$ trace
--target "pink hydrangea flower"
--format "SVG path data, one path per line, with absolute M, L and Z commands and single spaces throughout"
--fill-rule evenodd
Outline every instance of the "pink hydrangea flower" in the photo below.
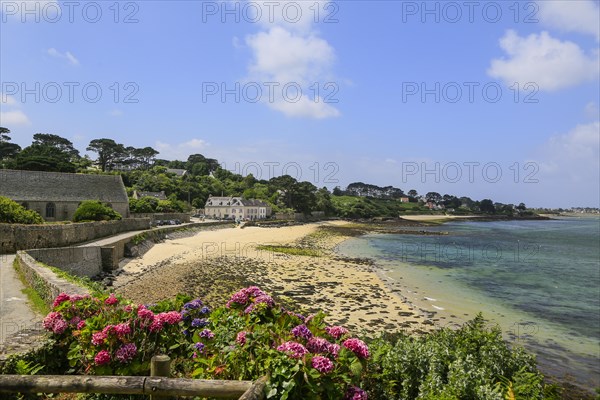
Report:
M 77 294 L 75 294 L 71 296 L 70 300 L 74 303 L 83 299 L 86 298 L 85 296 Z
M 102 331 L 105 335 L 108 335 L 114 332 L 115 332 L 115 326 L 110 324 L 106 326 Z
M 77 325 L 77 329 L 79 330 L 83 329 L 86 325 L 86 321 L 85 320 L 81 320 Z
M 150 325 L 148 329 L 149 329 L 150 332 L 158 332 L 162 330 L 164 324 L 161 318 L 155 318 Z
M 249 332 L 243 331 L 242 331 L 238 333 L 236 337 L 236 342 L 242 346 L 246 344 L 246 334 Z
M 93 345 L 98 346 L 102 345 L 107 338 L 107 334 L 105 332 L 101 331 L 102 332 L 99 332 L 92 334 L 92 337 L 91 341 Z
M 163 323 L 168 323 L 166 324 L 174 325 L 180 322 L 181 320 L 181 315 L 179 312 L 175 311 L 169 311 L 171 312 L 162 313 L 157 316 Z
M 127 305 L 124 307 L 124 311 L 129 312 L 131 312 L 133 309 L 132 305 Z
M 369 351 L 367 346 L 362 340 L 355 338 L 351 338 L 344 341 L 342 345 L 356 354 L 360 358 L 365 359 L 369 357 Z
M 334 358 L 337 358 L 339 354 L 340 349 L 341 349 L 340 345 L 334 343 L 330 344 L 330 345 L 328 350 L 330 354 L 332 354 Z
M 315 356 L 314 358 L 313 356 L 311 363 L 313 367 L 313 368 L 317 369 L 320 373 L 326 374 L 334 370 L 334 366 L 333 362 L 326 357 L 320 356 Z
M 53 303 L 53 307 L 55 308 L 61 304 L 66 301 L 68 301 L 71 299 L 69 295 L 65 293 L 60 293 L 56 298 Z
M 254 308 L 254 304 L 259 304 L 264 303 L 268 305 L 266 306 L 272 307 L 274 303 L 273 299 L 262 290 L 255 286 L 253 286 L 246 288 L 242 289 L 234 294 L 226 304 L 226 307 L 229 308 L 234 304 L 247 305 L 251 300 L 253 304 L 246 308 L 245 313 L 250 313 Z
M 129 324 L 130 323 L 122 323 L 114 326 L 114 329 L 118 337 L 120 338 L 131 333 L 131 328 Z
M 351 386 L 347 391 L 344 397 L 344 400 L 368 400 L 368 398 L 367 393 L 363 390 L 355 386 Z
M 61 314 L 57 312 L 51 312 L 44 318 L 43 323 L 43 325 L 44 329 L 49 330 L 53 330 L 53 327 L 57 320 L 61 320 L 62 318 Z
M 62 334 L 68 328 L 68 324 L 65 320 L 61 319 L 58 319 L 54 324 L 52 329 L 53 333 L 58 334 Z
M 138 310 L 137 314 L 139 318 L 153 320 L 155 315 L 154 314 L 152 311 L 145 308 L 140 307 Z
M 321 353 L 323 354 L 328 353 L 331 345 L 332 344 L 325 339 L 320 337 L 314 337 L 310 339 L 309 339 L 307 343 L 306 348 L 312 353 L 317 354 Z
M 101 350 L 103 351 L 98 352 L 94 359 L 95 364 L 99 366 L 107 364 L 111 361 L 111 357 L 109 352 L 105 350 Z
M 278 351 L 285 352 L 289 357 L 297 359 L 302 358 L 309 351 L 301 344 L 292 341 L 285 342 L 276 348 Z
M 344 335 L 348 333 L 348 331 L 346 328 L 338 326 L 332 326 L 330 327 L 326 327 L 325 330 L 328 334 L 336 339 L 339 339 Z
M 114 293 L 111 293 L 107 299 L 103 302 L 107 305 L 115 305 L 119 303 L 119 299 L 117 298 L 116 297 Z

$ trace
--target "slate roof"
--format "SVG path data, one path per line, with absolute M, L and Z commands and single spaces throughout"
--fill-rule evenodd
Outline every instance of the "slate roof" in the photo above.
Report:
M 242 199 L 241 201 L 244 206 L 250 206 L 265 207 L 269 207 L 269 206 L 266 202 L 256 199 Z
M 122 180 L 119 175 L 78 174 L 34 171 L 8 170 L 0 170 L 0 195 L 18 201 L 28 201 L 79 202 L 85 200 L 98 200 L 109 203 L 128 202 L 127 194 Z
M 172 173 L 178 176 L 178 177 L 182 177 L 187 174 L 187 170 L 185 169 L 179 169 L 167 168 L 167 173 Z
M 207 200 L 205 207 L 211 207 L 234 206 L 239 206 L 237 205 L 245 206 L 268 207 L 270 206 L 267 203 L 263 201 L 255 199 L 243 199 L 240 197 L 214 197 L 210 196 Z

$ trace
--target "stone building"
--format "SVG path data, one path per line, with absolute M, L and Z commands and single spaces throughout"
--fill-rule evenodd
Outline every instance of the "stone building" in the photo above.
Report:
M 267 203 L 260 200 L 252 199 L 244 199 L 240 197 L 215 197 L 209 196 L 205 205 L 204 213 L 206 217 L 222 219 L 245 220 L 253 220 L 264 219 L 271 216 L 272 210 Z
M 36 211 L 47 221 L 53 221 L 72 220 L 74 214 L 80 203 L 85 200 L 97 200 L 106 203 L 125 218 L 129 216 L 129 206 L 127 194 L 121 176 L 115 175 L 79 174 L 35 171 L 7 170 L 0 170 L 0 196 L 8 197 L 29 209 Z

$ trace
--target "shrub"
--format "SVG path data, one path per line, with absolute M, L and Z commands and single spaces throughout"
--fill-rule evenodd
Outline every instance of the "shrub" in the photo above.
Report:
M 115 220 L 119 220 L 122 218 L 120 214 L 115 211 L 109 206 L 104 204 L 99 201 L 91 200 L 86 200 L 81 203 L 77 209 L 74 214 L 73 220 L 76 222 L 83 221 L 92 221 Z
M 30 224 L 43 224 L 44 222 L 43 218 L 36 212 L 32 210 L 29 210 L 12 200 L 5 197 L 0 197 L 0 223 Z
M 156 208 L 156 212 L 163 213 L 183 212 L 183 207 L 182 202 L 175 200 L 160 200 Z
M 60 294 L 55 301 L 52 312 L 43 320 L 44 328 L 52 332 L 52 339 L 57 343 L 56 362 L 61 363 L 61 357 L 67 358 L 73 372 L 103 375 L 148 375 L 150 358 L 156 354 L 170 354 L 177 374 L 202 379 L 255 380 L 264 375 L 269 377 L 266 390 L 267 398 L 286 399 L 367 399 L 367 393 L 370 399 L 478 399 L 501 400 L 505 398 L 532 399 L 558 399 L 557 391 L 542 383 L 542 376 L 536 368 L 534 358 L 521 349 L 510 349 L 502 339 L 500 329 L 486 327 L 483 318 L 479 316 L 458 330 L 443 329 L 420 336 L 410 336 L 402 333 L 383 336 L 367 344 L 340 326 L 326 326 L 323 313 L 304 316 L 278 306 L 272 297 L 256 287 L 248 287 L 234 294 L 225 306 L 212 311 L 198 299 L 179 296 L 174 300 L 146 306 L 128 303 L 114 294 L 97 297 Z
M 478 315 L 475 319 L 464 325 L 461 329 L 455 330 L 444 328 L 427 335 L 418 337 L 400 334 L 390 339 L 380 339 L 372 344 L 373 356 L 369 366 L 370 374 L 368 385 L 369 395 L 375 398 L 392 399 L 503 399 L 510 390 L 517 398 L 544 399 L 544 395 L 542 382 L 543 376 L 537 370 L 534 357 L 520 348 L 510 349 L 503 340 L 500 329 L 496 327 L 488 329 L 482 316 Z

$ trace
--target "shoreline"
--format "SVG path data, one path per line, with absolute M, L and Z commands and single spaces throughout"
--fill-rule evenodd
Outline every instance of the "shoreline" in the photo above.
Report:
M 411 269 L 436 268 L 425 264 L 416 266 L 400 260 L 377 260 L 374 264 L 382 280 L 384 280 L 390 289 L 398 288 L 403 297 L 416 308 L 425 313 L 434 312 L 443 323 L 435 327 L 461 327 L 480 311 L 490 324 L 501 328 L 505 341 L 511 345 L 523 346 L 538 357 L 538 366 L 550 381 L 565 385 L 576 393 L 580 390 L 587 395 L 593 393 L 594 388 L 600 386 L 599 376 L 591 372 L 597 370 L 594 356 L 582 348 L 585 342 L 571 343 L 576 347 L 565 347 L 567 342 L 552 340 L 553 335 L 565 334 L 564 326 L 548 324 L 536 316 L 528 316 L 519 310 L 513 310 L 504 305 L 487 302 L 482 295 L 471 298 L 471 290 L 468 286 L 463 288 L 465 297 L 456 293 L 456 287 L 449 293 L 446 287 L 438 287 L 437 280 L 445 280 L 444 273 L 436 273 L 427 278 L 417 277 L 424 272 L 410 272 Z M 369 257 L 369 253 L 352 251 L 352 244 L 343 253 L 349 256 L 356 254 L 365 254 Z M 403 273 L 390 265 L 404 265 Z M 465 220 L 455 219 L 451 222 L 461 222 Z M 508 320 L 512 324 L 505 324 Z M 557 366 L 557 361 L 561 366 Z
M 170 240 L 155 245 L 141 257 L 126 262 L 114 282 L 115 291 L 134 301 L 146 303 L 156 301 L 183 293 L 201 298 L 212 306 L 223 304 L 231 294 L 245 286 L 255 285 L 270 293 L 285 305 L 295 305 L 306 312 L 325 311 L 330 323 L 342 324 L 355 331 L 370 334 L 386 331 L 403 330 L 410 333 L 423 333 L 431 330 L 438 321 L 432 315 L 424 313 L 407 301 L 397 288 L 390 287 L 371 261 L 358 258 L 340 257 L 334 250 L 340 243 L 365 231 L 365 226 L 339 221 L 334 221 L 275 228 L 248 227 L 201 231 L 190 237 Z M 261 245 L 291 246 L 318 251 L 318 256 L 296 255 L 256 249 Z M 340 235 L 340 230 L 349 231 Z

